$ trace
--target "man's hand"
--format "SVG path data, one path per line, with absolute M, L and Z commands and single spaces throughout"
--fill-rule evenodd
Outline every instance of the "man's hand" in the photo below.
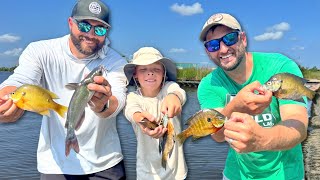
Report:
M 264 143 L 267 143 L 265 135 L 263 134 L 264 128 L 262 127 L 257 123 L 255 121 L 251 116 L 247 114 L 234 112 L 224 126 L 225 130 L 224 131 L 225 139 L 235 151 L 239 153 L 243 153 L 259 151 L 263 150 L 264 146 Z
M 89 102 L 90 107 L 94 112 L 98 113 L 102 113 L 105 108 L 104 108 L 108 101 L 112 95 L 111 86 L 107 80 L 104 77 L 100 76 L 95 76 L 94 79 L 95 83 L 91 83 L 88 85 L 88 89 L 94 91 L 96 91 Z
M 224 115 L 229 116 L 233 112 L 239 112 L 246 113 L 251 115 L 255 115 L 260 114 L 269 106 L 272 100 L 272 93 L 271 91 L 267 91 L 261 88 L 261 84 L 257 81 L 254 82 L 250 84 L 249 84 L 239 91 L 238 93 L 230 103 L 226 106 L 222 112 Z
M 16 121 L 23 115 L 24 111 L 16 106 L 11 99 L 10 100 L 8 94 L 16 89 L 16 87 L 12 86 L 6 86 L 8 87 L 4 87 L 0 92 L 0 122 L 5 123 L 14 122 Z

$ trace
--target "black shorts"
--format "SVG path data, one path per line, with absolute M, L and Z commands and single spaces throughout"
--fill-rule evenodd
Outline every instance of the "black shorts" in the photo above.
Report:
M 58 174 L 40 174 L 41 177 L 39 178 L 42 180 L 102 180 L 100 179 L 107 180 L 126 180 L 126 177 L 124 165 L 124 161 L 123 160 L 116 165 L 108 169 L 96 173 L 83 175 L 78 175 Z

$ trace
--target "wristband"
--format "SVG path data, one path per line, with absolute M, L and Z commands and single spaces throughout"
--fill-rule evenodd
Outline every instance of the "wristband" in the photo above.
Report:
M 109 98 L 106 104 L 105 104 L 103 108 L 99 113 L 103 113 L 105 111 L 109 108 Z
M 176 98 L 177 96 L 179 100 L 182 105 L 182 99 L 178 94 L 174 92 L 171 92 L 166 95 L 168 95 L 172 94 L 176 96 Z

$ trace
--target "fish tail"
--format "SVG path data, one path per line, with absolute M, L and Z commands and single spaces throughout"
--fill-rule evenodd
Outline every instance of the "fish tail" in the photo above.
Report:
M 68 109 L 67 107 L 59 104 L 58 103 L 55 109 L 56 112 L 63 118 L 64 118 L 66 113 Z
M 77 153 L 79 153 L 79 146 L 76 135 L 75 136 L 74 130 L 68 130 L 68 131 L 65 143 L 65 154 L 67 157 L 70 153 L 71 148 Z
M 317 104 L 319 102 L 320 94 L 320 86 L 315 92 L 315 94 L 312 100 L 313 104 Z
M 306 94 L 306 95 L 309 100 L 313 100 L 313 99 L 316 94 L 316 92 L 308 89 L 307 93 Z
M 186 131 L 182 131 L 184 132 L 179 133 L 176 138 L 177 138 L 177 140 L 179 143 L 179 145 L 182 145 L 188 136 L 187 135 Z

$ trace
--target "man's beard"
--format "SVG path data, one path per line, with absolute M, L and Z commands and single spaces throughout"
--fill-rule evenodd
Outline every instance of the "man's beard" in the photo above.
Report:
M 85 55 L 89 55 L 88 56 L 96 53 L 103 47 L 104 43 L 104 41 L 101 43 L 99 43 L 99 40 L 92 38 L 90 38 L 86 36 L 81 35 L 77 38 L 71 31 L 70 37 L 72 42 L 79 52 Z M 81 46 L 81 42 L 82 42 L 84 38 L 85 38 L 91 41 L 95 42 L 96 45 L 93 47 L 89 47 L 85 48 Z
M 236 60 L 233 65 L 232 65 L 228 67 L 222 66 L 221 64 L 219 65 L 223 70 L 228 71 L 232 71 L 234 70 L 239 66 L 243 59 L 244 59 L 246 50 L 243 44 L 241 42 L 235 54 L 236 58 Z

